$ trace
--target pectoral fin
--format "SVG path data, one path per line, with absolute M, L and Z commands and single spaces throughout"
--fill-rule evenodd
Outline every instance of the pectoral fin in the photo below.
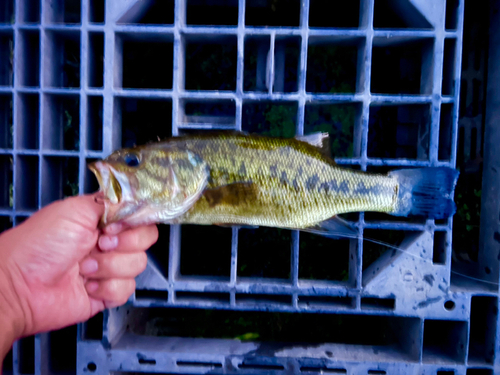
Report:
M 229 205 L 233 206 L 254 201 L 258 198 L 259 188 L 256 184 L 249 182 L 237 183 L 227 185 L 217 188 L 205 190 L 203 194 L 211 208 L 217 205 Z

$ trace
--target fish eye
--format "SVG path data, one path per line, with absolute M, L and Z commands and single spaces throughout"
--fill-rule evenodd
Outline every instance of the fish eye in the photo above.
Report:
M 132 167 L 136 167 L 138 166 L 140 162 L 139 158 L 136 154 L 132 153 L 129 153 L 124 156 L 124 161 L 127 166 Z

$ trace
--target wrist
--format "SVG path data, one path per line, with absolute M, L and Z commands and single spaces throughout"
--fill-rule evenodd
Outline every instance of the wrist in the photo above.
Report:
M 8 271 L 0 265 L 0 348 L 0 359 L 2 359 L 8 352 L 14 341 L 22 337 L 25 331 L 25 323 L 24 314 L 13 280 L 10 276 Z M 3 261 L 7 261 L 2 265 L 6 266 L 9 260 L 5 259 Z

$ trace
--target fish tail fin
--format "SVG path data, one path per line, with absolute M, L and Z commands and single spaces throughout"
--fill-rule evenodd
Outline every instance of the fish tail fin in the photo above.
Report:
M 406 169 L 396 170 L 389 173 L 389 176 L 396 178 L 399 183 L 399 188 L 395 211 L 390 214 L 397 216 L 423 216 L 432 219 L 444 219 L 453 215 L 456 211 L 456 207 L 453 198 L 454 189 L 459 175 L 459 171 L 455 169 L 446 167 L 434 167 L 432 168 Z

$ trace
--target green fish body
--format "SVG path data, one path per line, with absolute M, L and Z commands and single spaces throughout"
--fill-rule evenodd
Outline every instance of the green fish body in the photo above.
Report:
M 392 212 L 396 208 L 398 185 L 395 179 L 387 176 L 371 174 L 339 167 L 318 148 L 296 139 L 279 139 L 250 135 L 235 135 L 195 137 L 179 140 L 185 148 L 197 153 L 210 167 L 210 176 L 205 191 L 188 212 L 178 219 L 178 223 L 207 224 L 222 223 L 290 228 L 306 228 L 341 213 L 364 211 Z
M 318 137 L 313 136 L 300 139 L 284 139 L 237 133 L 224 133 L 171 138 L 166 141 L 117 151 L 95 166 L 90 166 L 100 181 L 101 189 L 107 197 L 112 197 L 122 207 L 114 212 L 129 212 L 130 223 L 136 225 L 148 222 L 263 226 L 297 229 L 314 227 L 341 213 L 364 211 L 382 212 L 400 216 L 416 215 L 437 218 L 450 216 L 455 210 L 451 194 L 459 173 L 452 168 L 427 168 L 393 171 L 387 175 L 367 173 L 338 166 L 318 145 Z M 108 218 L 107 222 L 129 219 L 125 213 Z M 111 180 L 104 188 L 102 179 L 106 173 Z

